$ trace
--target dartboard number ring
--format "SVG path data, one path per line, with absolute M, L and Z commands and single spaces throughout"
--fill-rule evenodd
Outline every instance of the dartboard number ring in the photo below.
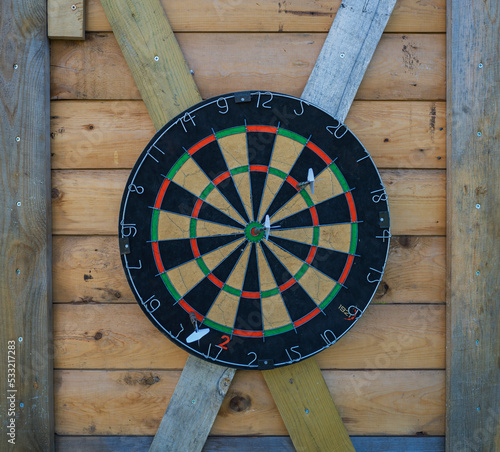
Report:
M 381 281 L 387 257 L 390 235 L 387 195 L 377 170 L 369 154 L 348 128 L 322 110 L 298 98 L 276 93 L 256 91 L 228 94 L 201 102 L 176 117 L 155 134 L 136 162 L 124 190 L 119 219 L 120 248 L 123 266 L 134 295 L 146 316 L 173 342 L 200 358 L 223 365 L 248 369 L 266 369 L 286 365 L 311 356 L 328 347 L 345 334 L 362 315 Z

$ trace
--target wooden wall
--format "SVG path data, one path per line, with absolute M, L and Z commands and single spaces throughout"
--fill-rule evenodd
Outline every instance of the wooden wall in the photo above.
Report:
M 55 431 L 59 450 L 146 450 L 149 438 L 122 438 L 127 435 L 154 436 L 187 356 L 157 331 L 136 304 L 120 265 L 117 236 L 118 210 L 124 184 L 133 163 L 155 131 L 98 0 L 88 0 L 86 41 L 51 41 L 51 125 L 52 171 Z M 418 450 L 442 450 L 445 425 L 445 132 L 445 33 L 446 23 L 445 0 L 399 0 L 363 81 L 346 123 L 365 145 L 380 170 L 389 195 L 393 236 L 387 269 L 377 295 L 358 325 L 340 342 L 317 357 L 349 433 L 355 436 L 409 436 L 372 441 L 356 438 L 354 444 L 360 450 L 407 450 L 410 443 Z M 241 0 L 163 0 L 167 14 L 204 98 L 231 91 L 265 89 L 300 96 L 341 0 L 292 0 L 248 2 Z M 207 450 L 221 450 L 236 437 L 258 436 L 270 438 L 239 439 L 237 450 L 254 450 L 274 444 L 287 451 L 286 430 L 261 374 L 248 371 L 238 371 L 213 427 Z

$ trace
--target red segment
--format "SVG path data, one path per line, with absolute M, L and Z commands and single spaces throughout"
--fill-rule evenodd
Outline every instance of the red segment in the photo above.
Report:
M 193 155 L 195 153 L 200 149 L 213 141 L 215 141 L 215 135 L 210 135 L 193 146 L 188 150 L 189 155 Z
M 285 180 L 295 188 L 298 190 L 299 190 L 298 185 L 298 181 L 296 181 L 293 177 L 289 176 L 287 176 Z
M 191 244 L 191 247 L 195 258 L 197 258 L 201 256 L 198 248 L 196 239 L 195 238 L 191 238 L 190 240 Z
M 211 273 L 206 277 L 218 287 L 222 289 L 222 288 L 224 285 L 224 283 L 222 282 L 216 277 Z
M 154 208 L 159 209 L 160 209 L 161 204 L 166 191 L 170 182 L 170 180 L 169 179 L 165 179 L 162 184 L 158 193 L 157 196 L 154 206 Z
M 152 245 L 154 257 L 159 273 L 164 273 L 165 271 L 160 254 L 159 250 L 159 246 L 157 241 L 153 242 L 152 241 Z
M 263 337 L 263 331 L 251 331 L 234 329 L 233 332 L 234 335 L 249 337 Z
M 268 171 L 268 167 L 263 165 L 250 165 L 249 168 L 250 171 L 262 172 L 266 172 Z
M 338 282 L 341 284 L 343 284 L 347 277 L 350 270 L 351 269 L 354 258 L 354 255 L 349 255 L 345 266 L 340 278 Z
M 198 215 L 200 210 L 203 203 L 203 201 L 202 199 L 198 199 L 193 209 L 192 216 L 193 218 L 197 218 Z
M 262 132 L 273 133 L 277 133 L 277 129 L 276 127 L 268 126 L 254 125 L 252 126 L 247 126 L 246 130 L 248 131 L 246 132 Z
M 187 303 L 186 303 L 184 299 L 180 299 L 179 302 L 179 303 L 185 311 L 189 313 L 193 312 L 194 313 L 196 318 L 199 322 L 203 322 L 204 318 L 203 316 L 202 316 Z
M 306 146 L 313 151 L 328 165 L 330 165 L 333 161 L 325 152 L 321 150 L 318 146 L 311 142 L 307 142 Z
M 302 325 L 313 318 L 314 317 L 322 311 L 318 307 L 312 311 L 307 315 L 293 323 L 294 327 L 298 327 Z
M 284 291 L 290 287 L 294 284 L 295 284 L 296 280 L 293 278 L 292 278 L 285 283 L 280 286 L 279 287 L 280 292 L 282 292 Z
M 223 173 L 217 177 L 217 178 L 212 181 L 214 185 L 218 185 L 221 182 L 226 179 L 230 176 L 230 172 L 229 171 L 225 171 L 227 172 Z
M 256 292 L 242 291 L 241 296 L 241 297 L 253 299 L 257 299 L 260 298 L 260 292 Z
M 317 247 L 316 246 L 312 246 L 307 257 L 306 261 L 304 261 L 308 264 L 311 264 L 315 256 L 317 249 Z
M 349 207 L 351 218 L 351 222 L 357 222 L 357 218 L 355 206 L 352 194 L 351 192 L 347 192 L 345 193 Z
M 314 227 L 315 226 L 319 226 L 319 221 L 316 208 L 314 207 L 316 206 L 312 206 L 311 208 L 310 206 L 310 211 L 312 218 Z

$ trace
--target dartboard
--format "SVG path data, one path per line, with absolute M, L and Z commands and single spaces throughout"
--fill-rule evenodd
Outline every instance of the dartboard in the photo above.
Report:
M 377 289 L 385 267 L 390 235 L 387 196 L 379 174 L 368 152 L 347 127 L 320 109 L 301 99 L 277 93 L 257 91 L 228 94 L 201 102 L 176 117 L 155 134 L 138 159 L 130 175 L 123 195 L 119 220 L 120 247 L 123 266 L 130 286 L 145 315 L 173 342 L 200 358 L 223 365 L 248 369 L 267 369 L 285 365 L 308 357 L 330 346 L 346 333 L 362 315 Z

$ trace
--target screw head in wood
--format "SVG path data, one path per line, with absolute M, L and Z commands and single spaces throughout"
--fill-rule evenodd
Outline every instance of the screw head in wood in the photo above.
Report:
M 15 139 L 16 142 L 20 142 L 20 140 L 21 140 L 19 136 L 18 135 Z
M 479 63 L 478 67 L 481 68 L 483 68 L 483 64 L 481 63 Z
M 159 57 L 158 56 L 154 56 L 154 60 L 157 61 L 159 61 Z
M 480 209 L 480 207 L 481 207 L 479 203 L 478 204 L 477 203 L 475 207 L 477 208 L 475 209 Z
M 340 58 L 344 58 L 345 56 L 344 52 L 343 54 L 342 52 L 340 55 Z
M 74 12 L 77 8 L 75 4 L 74 3 L 71 7 L 71 8 Z
M 19 201 L 15 204 L 19 207 L 21 206 L 21 202 Z
M 18 64 L 14 64 L 13 66 L 14 70 L 17 70 L 19 68 Z

